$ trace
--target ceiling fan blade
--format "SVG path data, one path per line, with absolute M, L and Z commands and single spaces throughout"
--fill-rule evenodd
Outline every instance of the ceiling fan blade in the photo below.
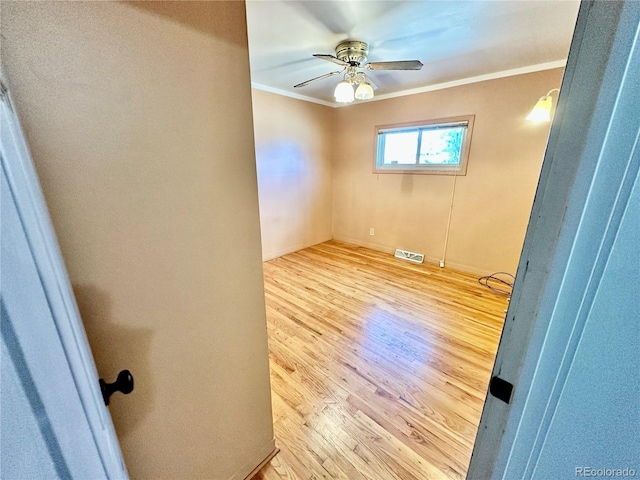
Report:
M 343 69 L 342 71 L 336 71 L 325 74 L 311 79 L 304 82 L 298 84 L 293 87 L 295 88 L 302 87 L 307 85 L 313 82 L 333 76 L 342 73 Z
M 400 61 L 380 62 L 376 62 L 368 63 L 365 68 L 372 70 L 420 70 L 424 65 L 418 60 L 409 60 L 407 61 Z
M 326 54 L 313 54 L 314 57 L 329 61 L 345 67 L 348 67 L 350 64 L 347 62 L 345 62 L 332 55 Z

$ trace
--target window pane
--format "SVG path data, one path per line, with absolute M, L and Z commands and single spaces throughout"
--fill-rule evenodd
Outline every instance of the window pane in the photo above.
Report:
M 385 133 L 383 164 L 387 165 L 398 164 L 415 164 L 416 160 L 417 144 L 419 131 L 392 133 Z
M 462 143 L 465 127 L 454 127 L 450 128 L 446 128 L 427 130 L 423 130 L 420 149 L 419 163 L 425 165 L 456 165 L 460 164 L 462 147 Z

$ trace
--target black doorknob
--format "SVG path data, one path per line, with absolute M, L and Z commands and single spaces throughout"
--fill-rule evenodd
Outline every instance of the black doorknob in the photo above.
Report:
M 115 382 L 111 383 L 106 383 L 103 379 L 99 379 L 100 386 L 104 402 L 108 406 L 110 402 L 110 397 L 114 392 L 119 391 L 124 394 L 128 394 L 134 389 L 134 382 L 132 374 L 128 370 L 124 370 L 119 373 Z

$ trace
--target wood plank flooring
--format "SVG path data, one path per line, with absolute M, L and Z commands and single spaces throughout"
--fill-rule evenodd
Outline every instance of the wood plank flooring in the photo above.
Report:
M 264 480 L 301 479 L 395 480 L 458 479 L 465 477 L 502 326 L 507 299 L 478 284 L 476 277 L 431 265 L 415 265 L 386 254 L 347 244 L 331 241 L 264 263 L 264 267 L 275 436 L 281 452 L 254 478 Z

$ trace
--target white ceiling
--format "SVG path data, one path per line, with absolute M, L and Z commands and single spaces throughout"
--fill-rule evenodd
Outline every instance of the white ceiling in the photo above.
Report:
M 491 0 L 455 1 L 318 0 L 296 1 L 270 0 L 262 1 L 246 0 L 252 82 L 255 87 L 335 106 L 332 93 L 340 79 L 337 75 L 297 89 L 293 85 L 341 68 L 331 63 L 311 56 L 315 53 L 335 55 L 335 45 L 346 39 L 362 40 L 369 44 L 369 61 L 420 60 L 424 65 L 421 71 L 382 71 L 368 72 L 378 87 L 376 98 L 398 95 L 412 89 L 427 90 L 435 85 L 451 82 L 464 83 L 476 77 L 491 78 L 561 66 L 566 59 L 577 15 L 580 0 Z

